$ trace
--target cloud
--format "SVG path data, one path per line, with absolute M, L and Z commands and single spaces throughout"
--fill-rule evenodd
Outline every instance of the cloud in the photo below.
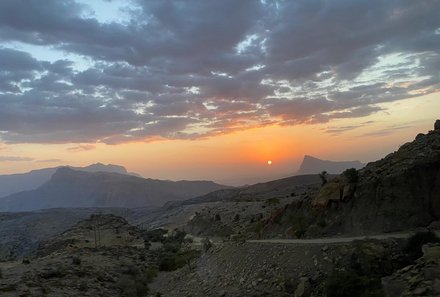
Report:
M 190 139 L 206 137 L 269 124 L 287 125 L 325 123 L 340 118 L 359 118 L 380 111 L 378 104 L 432 93 L 440 91 L 439 1 L 380 0 L 342 1 L 307 0 L 291 1 L 260 1 L 246 0 L 206 1 L 202 0 L 178 1 L 132 1 L 126 3 L 124 19 L 101 22 L 89 13 L 92 8 L 71 0 L 47 0 L 43 6 L 39 0 L 22 1 L 0 0 L 0 111 L 0 141 L 7 143 L 115 143 L 156 139 Z
M 27 157 L 11 156 L 0 156 L 0 162 L 29 162 L 34 160 L 35 159 Z
M 64 161 L 60 159 L 46 159 L 44 160 L 38 160 L 35 162 L 44 163 L 59 163 Z
M 414 126 L 410 125 L 406 124 L 406 125 L 393 126 L 385 128 L 386 129 L 381 129 L 360 135 L 359 137 L 381 137 L 391 135 L 397 131 L 411 128 Z
M 77 152 L 93 150 L 97 147 L 96 146 L 91 144 L 81 144 L 76 146 L 67 148 L 68 151 L 73 152 Z

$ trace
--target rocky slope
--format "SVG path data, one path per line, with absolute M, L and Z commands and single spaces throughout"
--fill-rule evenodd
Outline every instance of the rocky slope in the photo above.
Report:
M 0 211 L 26 211 L 40 209 L 66 207 L 70 208 L 79 207 L 150 207 L 159 206 L 168 201 L 187 199 L 227 187 L 207 181 L 178 181 L 178 182 L 147 179 L 121 174 L 101 172 L 82 172 L 65 167 L 57 170 L 49 181 L 35 190 L 16 193 L 0 199 Z
M 316 191 L 309 192 L 303 200 L 294 202 L 283 209 L 279 224 L 267 226 L 267 236 L 273 236 L 280 233 L 284 234 L 289 229 L 293 235 L 296 231 L 308 237 L 316 237 L 340 234 L 367 234 L 398 231 L 421 227 L 426 227 L 433 222 L 440 220 L 440 130 L 436 129 L 426 134 L 419 134 L 414 141 L 403 145 L 395 152 L 378 161 L 369 164 L 359 171 L 353 170 L 349 171 L 337 178 L 329 179 L 329 182 Z
M 83 296 L 145 296 L 148 291 L 148 283 L 153 275 L 149 274 L 154 265 L 149 253 L 145 248 L 141 230 L 130 225 L 122 218 L 111 215 L 94 215 L 88 219 L 80 222 L 66 232 L 43 243 L 35 255 L 20 262 L 6 262 L 0 263 L 1 274 L 0 281 L 0 296 L 48 296 L 52 297 Z M 99 233 L 95 237 L 95 231 Z
M 335 161 L 323 160 L 307 155 L 305 155 L 303 160 L 297 173 L 298 175 L 311 174 L 317 174 L 323 171 L 334 174 L 338 174 L 342 173 L 345 169 L 351 168 L 360 169 L 365 165 L 358 161 Z

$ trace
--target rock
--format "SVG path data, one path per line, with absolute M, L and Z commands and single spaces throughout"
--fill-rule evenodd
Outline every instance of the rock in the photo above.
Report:
M 440 120 L 436 120 L 435 124 L 434 125 L 434 130 L 436 131 L 440 131 Z
M 343 192 L 344 185 L 338 180 L 332 180 L 327 183 L 322 187 L 317 195 L 313 200 L 312 202 L 312 206 L 316 208 L 326 208 L 330 202 L 331 201 L 337 201 L 341 200 Z
M 440 221 L 434 221 L 430 223 L 428 227 L 429 230 L 440 230 Z
M 303 277 L 298 281 L 300 281 L 294 293 L 294 297 L 305 297 L 310 296 L 310 283 L 308 278 L 307 277 Z
M 424 259 L 428 261 L 434 261 L 438 263 L 440 263 L 440 245 L 438 244 L 426 244 L 422 246 L 423 256 Z

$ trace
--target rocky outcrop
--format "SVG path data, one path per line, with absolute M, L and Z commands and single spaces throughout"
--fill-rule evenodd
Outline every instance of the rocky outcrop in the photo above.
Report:
M 41 242 L 36 254 L 42 256 L 61 250 L 70 248 L 74 249 L 81 248 L 90 248 L 114 246 L 126 246 L 144 248 L 144 241 L 142 231 L 136 227 L 129 224 L 124 218 L 110 214 L 100 215 L 102 214 L 93 214 L 87 219 L 81 221 L 65 232 L 46 241 Z
M 339 232 L 353 233 L 386 232 L 404 230 L 410 228 L 426 226 L 440 218 L 440 130 L 434 130 L 425 135 L 421 134 L 412 142 L 403 145 L 395 152 L 376 162 L 370 163 L 359 172 L 359 181 L 352 199 L 345 203 L 340 203 L 337 208 L 328 211 L 327 217 L 340 227 Z
M 408 266 L 400 270 L 388 277 L 383 278 L 382 281 L 383 287 L 387 297 L 402 296 L 424 296 L 429 297 L 440 296 L 440 245 L 425 245 L 423 247 L 424 255 L 413 265 Z
M 434 125 L 434 129 L 435 131 L 439 131 L 440 129 L 440 120 L 436 120 L 435 124 Z
M 440 130 L 433 130 L 426 134 L 419 134 L 414 141 L 404 144 L 395 152 L 378 161 L 367 164 L 363 169 L 357 171 L 351 170 L 347 176 L 342 175 L 338 178 L 331 180 L 316 193 L 310 192 L 300 204 L 296 202 L 287 208 L 281 221 L 286 230 L 292 225 L 291 219 L 300 217 L 307 229 L 304 235 L 308 237 L 319 237 L 340 234 L 351 234 L 356 235 L 403 231 L 420 227 L 427 227 L 433 222 L 440 220 Z M 274 228 L 264 235 L 273 236 L 274 231 L 281 233 Z

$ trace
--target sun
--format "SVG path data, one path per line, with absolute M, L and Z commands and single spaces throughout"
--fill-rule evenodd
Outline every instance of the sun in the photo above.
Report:
M 272 161 L 270 160 L 268 160 L 267 163 L 268 165 L 272 165 Z

